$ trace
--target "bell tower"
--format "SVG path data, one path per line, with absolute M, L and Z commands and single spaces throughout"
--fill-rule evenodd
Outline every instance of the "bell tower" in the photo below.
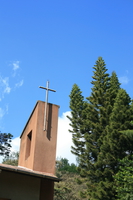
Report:
M 59 106 L 54 104 L 49 103 L 47 102 L 48 98 L 47 97 L 46 102 L 41 101 L 37 101 L 37 102 L 25 126 L 20 137 L 21 138 L 20 149 L 19 161 L 18 165 L 21 167 L 27 168 L 34 171 L 44 172 L 50 174 L 55 174 L 55 168 L 56 152 L 57 134 L 58 118 L 58 114 Z M 47 87 L 46 88 L 40 87 L 47 90 L 47 96 L 48 94 L 48 90 L 49 90 L 53 91 Z

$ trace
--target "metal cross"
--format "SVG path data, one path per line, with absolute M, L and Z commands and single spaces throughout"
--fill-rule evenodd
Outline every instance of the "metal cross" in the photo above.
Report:
M 44 119 L 44 130 L 46 130 L 46 122 L 47 114 L 47 110 L 48 96 L 48 91 L 57 92 L 54 90 L 49 88 L 49 81 L 47 81 L 46 87 L 39 86 L 39 88 L 45 89 L 46 91 L 46 99 L 45 106 Z

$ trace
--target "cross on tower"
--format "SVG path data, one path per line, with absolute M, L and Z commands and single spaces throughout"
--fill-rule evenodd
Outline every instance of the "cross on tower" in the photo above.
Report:
M 54 90 L 49 88 L 49 81 L 47 81 L 46 87 L 39 86 L 39 88 L 45 89 L 46 91 L 46 99 L 45 106 L 44 119 L 44 132 L 46 129 L 46 122 L 47 114 L 47 110 L 48 96 L 48 91 L 57 92 Z

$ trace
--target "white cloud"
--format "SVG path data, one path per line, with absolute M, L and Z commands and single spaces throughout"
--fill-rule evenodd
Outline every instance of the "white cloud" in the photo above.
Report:
M 19 151 L 20 145 L 20 137 L 15 137 L 17 138 L 12 139 L 12 144 L 11 142 L 12 149 L 11 147 L 11 152 L 14 152 Z
M 18 68 L 19 70 L 19 64 L 20 62 L 19 61 L 15 61 L 14 63 L 13 61 L 13 69 L 15 72 Z
M 63 113 L 61 117 L 59 117 L 58 122 L 58 127 L 57 144 L 57 148 L 56 157 L 58 158 L 63 157 L 61 158 L 66 158 L 68 159 L 70 163 L 76 163 L 76 158 L 71 152 L 71 146 L 73 145 L 72 140 L 72 135 L 68 130 L 71 128 L 69 124 L 70 122 L 68 118 L 67 117 L 68 114 L 70 117 L 70 111 Z
M 4 77 L 0 76 L 0 94 L 1 92 L 0 98 L 0 102 L 2 99 L 2 97 L 3 99 L 5 94 L 9 94 L 11 90 L 11 87 L 9 85 L 9 78 L 8 77 L 2 78 Z
M 22 86 L 24 81 L 20 79 L 22 81 L 17 82 L 16 84 L 14 83 L 13 82 L 12 87 L 10 87 L 9 82 L 9 78 L 11 79 L 11 77 L 4 77 L 0 74 L 0 101 L 2 101 L 2 100 L 5 96 L 6 94 L 10 94 L 11 91 L 13 91 L 13 89 L 18 88 Z M 16 61 L 11 64 L 9 65 L 13 66 L 13 79 L 16 75 L 16 70 L 19 69 L 19 64 L 20 62 L 18 61 Z M 7 108 L 0 108 L 0 121 L 4 115 L 7 114 L 7 110 L 8 112 Z M 12 80 L 10 81 L 11 83 L 12 81 Z M 16 83 L 16 78 L 15 81 Z
M 18 88 L 22 86 L 24 82 L 22 79 L 21 81 L 15 84 L 15 88 Z
M 11 89 L 9 86 L 7 86 L 4 91 L 4 93 L 10 93 Z
M 121 84 L 128 84 L 129 80 L 130 79 L 126 76 L 122 76 L 124 77 L 120 77 L 119 80 Z
M 11 89 L 9 86 L 9 78 L 7 77 L 6 76 L 3 80 L 1 76 L 1 81 L 3 84 L 4 89 L 4 93 L 10 93 Z
M 17 76 L 16 75 L 16 71 L 21 67 L 19 67 L 20 61 L 15 61 L 12 63 L 13 69 L 13 77 Z

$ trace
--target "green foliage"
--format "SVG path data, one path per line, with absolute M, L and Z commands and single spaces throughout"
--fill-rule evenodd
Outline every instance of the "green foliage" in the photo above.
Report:
M 71 122 L 70 125 L 72 128 L 73 129 L 69 130 L 72 134 L 73 136 L 73 140 L 74 146 L 72 146 L 72 153 L 73 153 L 77 156 L 78 156 L 84 152 L 84 146 L 85 144 L 83 140 L 85 131 L 85 127 L 84 125 L 86 117 L 86 112 L 83 111 L 86 109 L 86 102 L 85 104 L 84 99 L 81 92 L 79 88 L 75 83 L 74 85 L 71 92 L 70 97 L 71 101 L 70 102 L 70 107 L 72 111 L 71 112 L 71 118 L 70 116 L 66 116 L 70 119 Z
M 81 181 L 80 176 L 77 170 L 77 166 L 74 164 L 69 164 L 69 161 L 65 158 L 59 158 L 61 159 L 57 159 L 56 164 L 56 176 L 62 179 L 61 180 L 59 183 L 55 183 L 54 192 L 54 200 L 69 200 L 67 199 L 75 200 L 79 200 L 83 198 L 85 200 L 86 200 L 85 191 L 87 187 L 86 186 L 83 182 L 83 184 L 81 184 L 82 179 Z M 81 190 L 83 194 L 80 194 L 80 192 Z M 79 180 L 80 178 L 80 182 L 79 184 Z
M 113 106 L 115 101 L 115 99 L 117 95 L 118 91 L 120 88 L 120 84 L 117 76 L 115 72 L 112 72 L 110 79 L 110 87 L 108 92 L 110 97 L 110 102 L 111 106 Z
M 78 170 L 82 179 L 84 179 L 88 187 L 87 192 L 88 197 L 92 200 L 108 200 L 112 200 L 116 199 L 116 189 L 113 187 L 114 183 L 114 176 L 119 170 L 119 159 L 124 159 L 128 154 L 129 158 L 133 153 L 133 137 L 123 133 L 123 131 L 133 129 L 132 123 L 133 119 L 133 104 L 129 96 L 126 91 L 120 88 L 120 84 L 118 80 L 117 76 L 114 71 L 110 77 L 107 72 L 106 65 L 102 57 L 99 57 L 94 66 L 92 85 L 93 85 L 91 95 L 87 99 L 88 101 L 86 102 L 83 97 L 79 87 L 75 83 L 70 94 L 70 101 L 71 117 L 69 117 L 70 121 L 72 137 L 73 141 L 72 151 L 78 158 L 79 163 Z
M 8 133 L 0 133 L 0 155 L 3 156 L 8 156 L 10 152 L 11 144 L 11 140 L 13 136 L 14 135 L 9 134 L 11 133 L 6 134 Z
M 115 186 L 114 186 L 117 192 L 117 199 L 120 200 L 132 200 L 133 198 L 133 156 L 132 159 L 130 159 L 127 157 L 125 157 L 125 158 L 121 160 L 119 164 L 120 164 L 120 167 L 118 173 L 114 176 L 115 180 Z
M 70 164 L 69 163 L 68 159 L 64 158 L 59 158 L 61 159 L 57 159 L 56 162 L 56 172 L 57 174 L 55 175 L 59 176 L 60 172 L 67 172 L 78 173 L 77 168 L 77 167 L 74 163 Z
M 84 193 L 86 189 L 86 185 L 85 184 L 79 185 L 77 182 L 77 178 L 78 180 L 79 176 L 78 174 L 66 171 L 62 171 L 60 172 L 61 174 L 61 179 L 63 180 L 58 183 L 55 183 L 54 192 L 54 200 L 80 200 L 82 199 L 87 200 L 86 196 L 84 195 L 83 199 L 79 191 L 83 191 L 81 192 Z
M 11 152 L 9 156 L 5 156 L 2 163 L 5 164 L 9 165 L 18 166 L 19 152 L 12 152 L 12 154 Z

